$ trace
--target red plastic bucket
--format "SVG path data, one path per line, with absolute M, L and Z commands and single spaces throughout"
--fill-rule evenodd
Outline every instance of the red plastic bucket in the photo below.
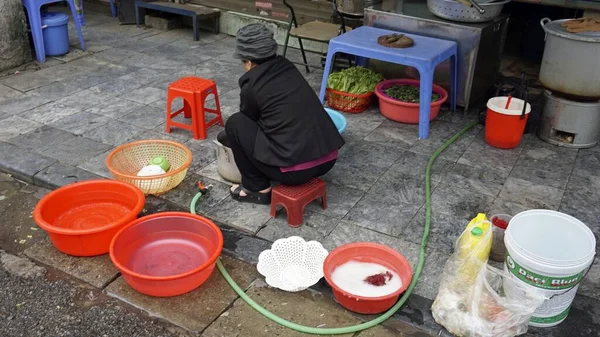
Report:
M 408 287 L 412 279 L 412 269 L 405 257 L 396 251 L 386 246 L 369 242 L 358 242 L 348 244 L 341 246 L 330 252 L 324 263 L 324 276 L 328 283 L 331 287 L 335 298 L 340 305 L 351 311 L 362 314 L 375 314 L 383 312 L 389 309 L 397 302 L 399 297 Z M 402 287 L 393 293 L 385 296 L 377 297 L 364 297 L 351 294 L 343 290 L 334 283 L 332 279 L 332 274 L 337 267 L 351 260 L 361 262 L 367 262 L 376 263 L 392 270 L 398 274 L 402 281 Z
M 522 119 L 524 101 L 516 98 L 512 98 L 508 109 L 505 109 L 508 97 L 495 97 L 488 100 L 487 105 L 487 112 L 485 128 L 485 139 L 488 144 L 495 147 L 503 149 L 511 149 L 517 147 L 521 141 L 531 108 L 531 106 L 528 102 Z

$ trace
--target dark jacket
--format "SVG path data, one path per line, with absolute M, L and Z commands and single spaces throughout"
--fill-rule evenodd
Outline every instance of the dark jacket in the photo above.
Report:
M 239 81 L 241 90 L 240 97 L 240 106 L 241 112 L 257 122 L 259 127 L 254 150 L 254 157 L 265 164 L 282 167 L 292 166 L 321 158 L 344 145 L 344 140 L 336 129 L 335 125 L 323 107 L 318 97 L 297 68 L 288 60 L 280 55 L 275 58 L 255 67 L 242 76 Z

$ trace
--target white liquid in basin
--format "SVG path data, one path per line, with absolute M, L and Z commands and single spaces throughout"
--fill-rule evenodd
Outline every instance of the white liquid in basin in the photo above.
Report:
M 334 284 L 346 292 L 355 295 L 363 297 L 377 297 L 389 295 L 401 288 L 402 282 L 398 274 L 391 270 L 381 265 L 374 263 L 360 262 L 351 260 L 337 267 L 332 273 L 331 278 Z M 386 284 L 381 286 L 372 285 L 363 281 L 369 276 L 382 273 L 386 273 L 388 271 L 394 276 L 388 281 L 386 277 Z

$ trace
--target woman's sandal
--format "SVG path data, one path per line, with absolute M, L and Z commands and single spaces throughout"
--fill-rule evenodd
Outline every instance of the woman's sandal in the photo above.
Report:
M 248 191 L 248 190 L 239 185 L 236 189 L 230 192 L 232 198 L 238 201 L 243 202 L 252 203 L 256 204 L 267 205 L 271 203 L 271 191 L 264 193 Z M 240 195 L 241 190 L 245 192 L 245 196 Z

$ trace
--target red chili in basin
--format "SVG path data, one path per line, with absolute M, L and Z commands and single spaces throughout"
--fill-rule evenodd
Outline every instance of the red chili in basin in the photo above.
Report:
M 500 228 L 506 229 L 508 225 L 508 224 L 509 223 L 502 219 L 497 218 L 499 217 L 494 217 L 492 220 L 493 225 Z
M 382 286 L 386 285 L 386 283 L 392 279 L 393 275 L 388 271 L 384 272 L 386 273 L 382 273 L 371 275 L 364 279 L 364 282 L 376 286 Z M 387 282 L 386 280 L 387 277 Z

